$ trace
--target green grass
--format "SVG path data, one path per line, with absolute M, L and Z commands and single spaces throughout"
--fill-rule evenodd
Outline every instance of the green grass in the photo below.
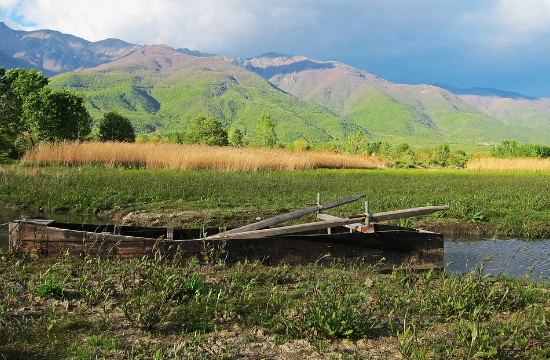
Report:
M 92 358 L 157 359 L 229 359 L 252 353 L 257 357 L 314 355 L 318 358 L 333 358 L 337 354 L 350 358 L 466 359 L 479 358 L 548 358 L 547 344 L 550 340 L 549 310 L 550 290 L 549 285 L 501 276 L 490 278 L 474 272 L 459 276 L 436 270 L 421 273 L 399 268 L 390 274 L 380 274 L 375 266 L 365 266 L 359 261 L 346 265 L 335 263 L 330 266 L 265 266 L 257 262 L 230 266 L 179 262 L 162 258 L 127 261 L 94 258 L 72 259 L 62 255 L 51 259 L 33 259 L 1 256 L 0 264 L 0 359 L 88 359 Z M 44 282 L 44 274 L 63 279 L 64 298 L 34 297 L 36 286 Z
M 241 172 L 157 170 L 96 167 L 50 167 L 36 168 L 4 165 L 0 173 L 0 201 L 52 211 L 63 210 L 86 212 L 123 207 L 124 211 L 143 210 L 167 212 L 185 210 L 208 213 L 209 221 L 221 226 L 233 226 L 254 221 L 257 216 L 285 212 L 305 207 L 316 200 L 317 192 L 326 201 L 353 194 L 365 194 L 371 205 L 371 212 L 377 212 L 432 205 L 451 205 L 451 210 L 423 218 L 428 224 L 440 226 L 455 225 L 489 229 L 490 234 L 541 237 L 550 236 L 550 175 L 527 173 L 477 173 L 460 170 L 334 170 Z M 332 214 L 342 216 L 363 211 L 363 203 L 357 202 L 330 210 Z

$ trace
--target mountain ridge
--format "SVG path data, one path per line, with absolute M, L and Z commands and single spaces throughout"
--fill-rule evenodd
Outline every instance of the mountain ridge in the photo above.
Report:
M 92 113 L 97 115 L 106 110 L 120 110 L 136 122 L 140 131 L 168 130 L 182 130 L 191 117 L 201 113 L 217 117 L 227 125 L 239 127 L 250 139 L 254 130 L 254 121 L 264 112 L 271 112 L 282 141 L 290 142 L 297 139 L 319 142 L 341 141 L 350 133 L 362 130 L 372 139 L 383 139 L 396 142 L 433 143 L 441 142 L 464 143 L 497 143 L 505 139 L 550 144 L 550 99 L 532 99 L 516 93 L 484 90 L 484 95 L 469 94 L 467 90 L 449 86 L 396 84 L 370 73 L 336 61 L 319 61 L 303 55 L 288 55 L 273 52 L 250 58 L 235 58 L 186 49 L 174 49 L 166 45 L 135 45 L 115 38 L 92 42 L 52 30 L 14 31 L 1 22 L 0 27 L 0 66 L 11 67 L 27 63 L 29 68 L 36 68 L 51 77 L 51 86 L 81 91 L 86 95 Z

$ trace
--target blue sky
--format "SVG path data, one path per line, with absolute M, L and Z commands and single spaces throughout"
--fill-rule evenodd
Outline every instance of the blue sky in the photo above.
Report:
M 425 83 L 444 83 L 464 88 L 475 87 L 490 87 L 540 97 L 550 97 L 550 0 L 227 0 L 0 0 L 0 20 L 13 28 L 26 30 L 51 29 L 75 35 L 91 41 L 114 37 L 136 44 L 165 44 L 177 48 L 185 47 L 205 52 L 238 57 L 250 57 L 271 51 L 289 54 L 303 54 L 314 59 L 340 61 L 394 82 L 414 84 Z

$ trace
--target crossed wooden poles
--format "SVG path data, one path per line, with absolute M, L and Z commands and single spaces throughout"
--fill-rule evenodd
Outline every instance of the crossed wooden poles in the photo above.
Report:
M 340 226 L 348 227 L 352 231 L 373 232 L 374 230 L 370 224 L 374 222 L 424 215 L 446 210 L 450 208 L 448 205 L 442 206 L 431 206 L 414 208 L 370 214 L 368 203 L 366 201 L 365 214 L 355 215 L 348 218 L 342 218 L 322 213 L 321 211 L 357 201 L 366 195 L 352 195 L 324 203 L 320 203 L 320 195 L 315 206 L 308 208 L 299 210 L 263 220 L 214 235 L 206 237 L 205 239 L 239 239 L 260 238 L 316 230 L 327 229 Z M 301 217 L 313 213 L 317 213 L 317 217 L 323 221 L 294 225 L 271 228 L 269 227 L 283 222 Z

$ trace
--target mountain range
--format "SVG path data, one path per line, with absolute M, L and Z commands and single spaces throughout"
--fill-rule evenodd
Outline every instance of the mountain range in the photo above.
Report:
M 226 125 L 239 128 L 248 138 L 252 138 L 256 121 L 263 113 L 269 113 L 276 126 L 277 135 L 282 142 L 304 139 L 312 143 L 334 143 L 361 129 L 373 140 L 378 139 L 394 143 L 431 144 L 447 143 L 464 145 L 495 144 L 505 140 L 550 145 L 550 99 L 535 99 L 515 93 L 483 88 L 463 89 L 441 84 L 427 85 L 395 84 L 368 72 L 334 61 L 320 61 L 301 55 L 287 55 L 271 53 L 245 59 L 204 53 L 187 49 L 175 49 L 165 45 L 138 45 L 115 39 L 92 42 L 70 35 L 51 30 L 24 31 L 14 30 L 0 22 L 0 66 L 7 68 L 21 67 L 38 69 L 50 78 L 50 87 L 83 92 L 91 114 L 98 119 L 104 111 L 115 110 L 130 118 L 139 132 L 158 132 L 182 131 L 193 116 L 203 114 L 216 117 Z

